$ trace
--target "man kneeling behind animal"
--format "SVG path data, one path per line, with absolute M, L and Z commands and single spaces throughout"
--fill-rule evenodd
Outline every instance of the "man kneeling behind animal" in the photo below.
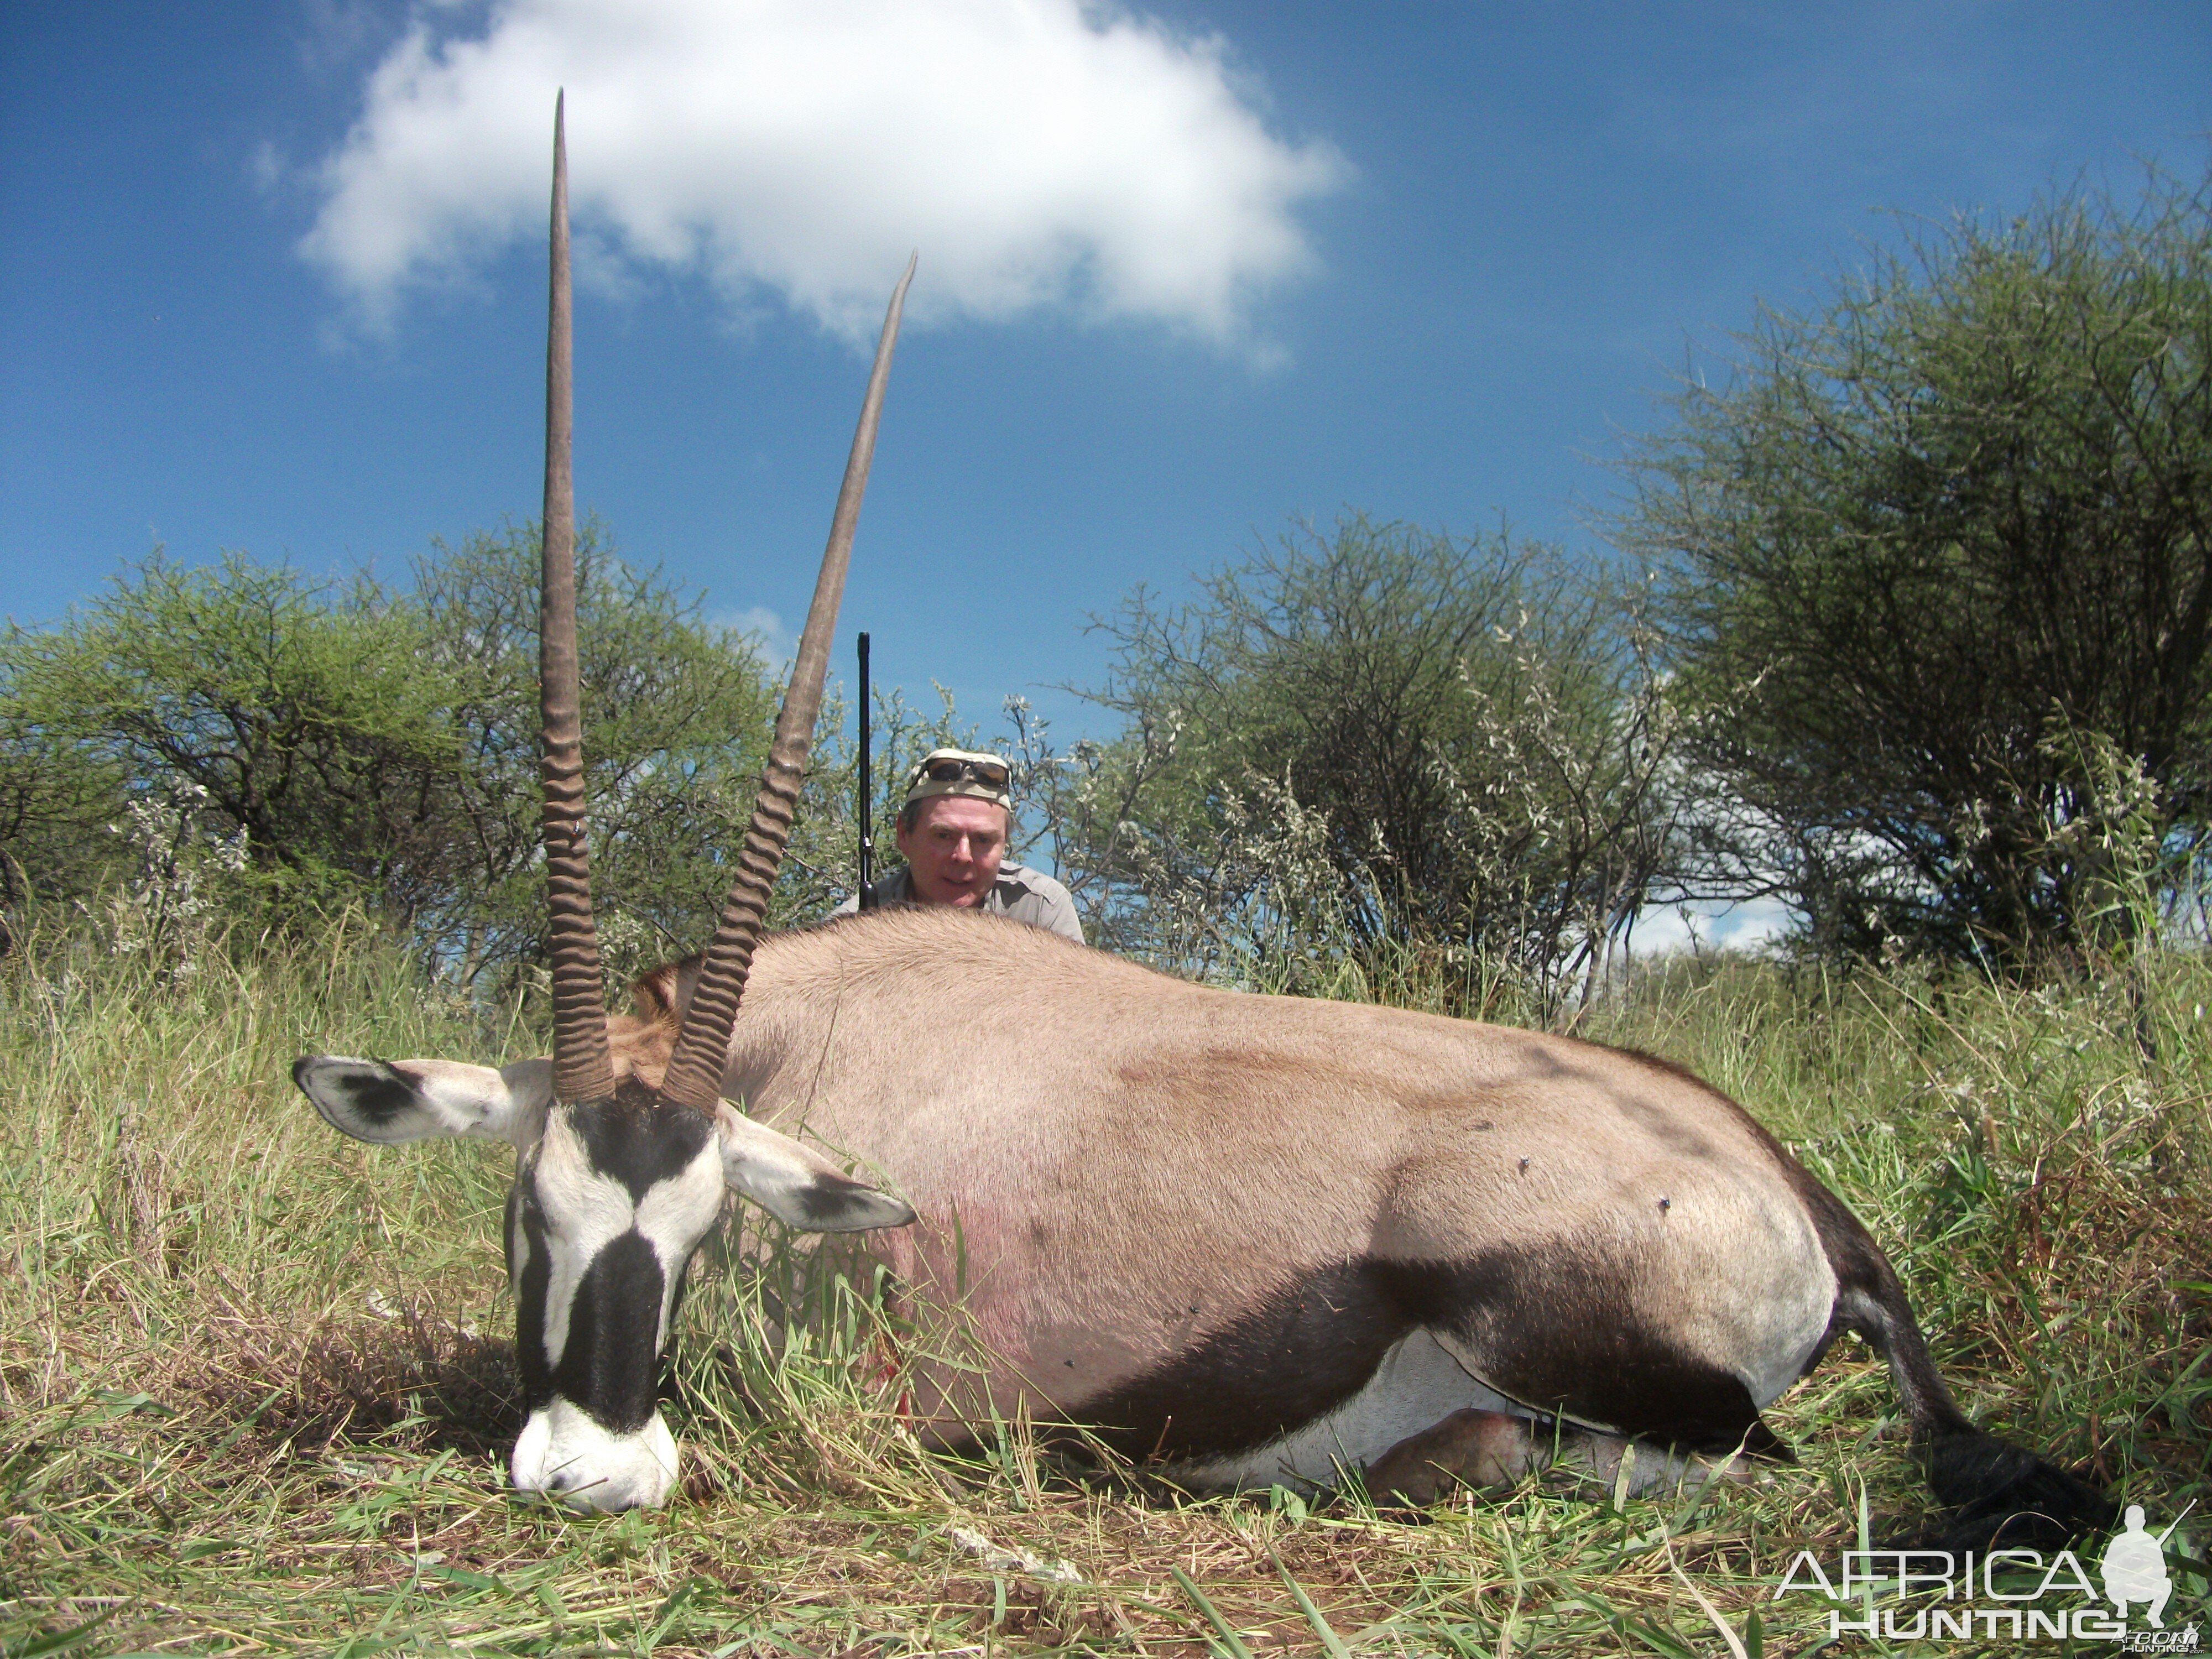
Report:
M 1071 894 L 1052 877 L 1004 860 L 1012 819 L 1009 766 L 996 755 L 945 748 L 931 751 L 910 773 L 905 801 L 896 822 L 896 845 L 908 865 L 873 884 L 871 891 L 877 904 L 917 903 L 985 910 L 1037 926 L 1082 943 L 1084 938 Z M 857 896 L 839 906 L 836 914 L 850 914 L 859 907 Z

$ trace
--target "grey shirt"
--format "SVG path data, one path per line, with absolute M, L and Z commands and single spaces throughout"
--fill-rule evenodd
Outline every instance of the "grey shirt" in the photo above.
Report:
M 1064 885 L 1048 875 L 1018 865 L 1002 865 L 991 890 L 986 896 L 981 908 L 1054 932 L 1081 944 L 1085 941 L 1072 895 Z M 872 884 L 879 904 L 914 903 L 908 868 L 903 866 Z M 853 914 L 859 907 L 856 895 L 836 907 L 834 915 Z

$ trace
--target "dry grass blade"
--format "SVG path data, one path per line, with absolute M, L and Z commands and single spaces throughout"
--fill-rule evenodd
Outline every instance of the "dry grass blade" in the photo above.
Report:
M 1268 1553 L 1285 1584 L 1332 1659 L 1350 1659 L 1350 1649 L 1329 1624 L 1304 1589 L 1281 1561 L 1279 1555 L 1271 1547 Z
M 1688 1592 L 1717 1631 L 1733 1659 L 1748 1659 L 1744 1644 L 1708 1595 L 1681 1568 L 1674 1553 L 1671 1538 L 1662 1538 L 1662 1545 L 1669 1570 Z
M 1178 1586 L 1218 1634 L 1223 1645 L 1234 1659 L 1253 1659 L 1249 1650 L 1212 1601 L 1180 1566 L 1170 1569 Z

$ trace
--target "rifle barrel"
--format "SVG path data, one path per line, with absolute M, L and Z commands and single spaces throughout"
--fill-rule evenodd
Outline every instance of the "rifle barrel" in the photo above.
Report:
M 872 908 L 875 901 L 872 888 L 874 848 L 872 820 L 870 636 L 866 630 L 858 634 L 859 722 L 858 726 L 858 799 L 859 846 L 858 852 L 859 908 Z

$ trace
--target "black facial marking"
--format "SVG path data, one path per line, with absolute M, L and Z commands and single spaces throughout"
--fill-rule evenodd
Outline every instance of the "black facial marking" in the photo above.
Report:
M 687 1292 L 689 1267 L 692 1263 L 688 1256 L 684 1262 L 678 1268 L 674 1289 L 669 1301 L 668 1317 L 669 1328 L 673 1331 Z
M 584 1410 L 611 1432 L 632 1432 L 644 1426 L 654 1407 L 659 1365 L 659 1334 L 665 1282 L 658 1255 L 650 1242 L 633 1228 L 603 1246 L 584 1269 L 568 1310 L 567 1338 L 556 1365 L 545 1345 L 552 1249 L 547 1220 L 536 1196 L 536 1155 L 521 1170 L 508 1198 L 507 1234 L 511 1278 L 516 1278 L 518 1357 L 527 1411 L 539 1410 L 557 1395 Z M 709 1120 L 692 1110 L 657 1107 L 652 1091 L 626 1081 L 611 1100 L 558 1106 L 593 1173 L 621 1182 L 637 1204 L 658 1182 L 684 1173 L 708 1147 L 714 1132 Z M 529 1254 L 519 1277 L 513 1273 L 512 1243 L 518 1218 Z
M 593 1258 L 576 1291 L 569 1315 L 567 1341 L 561 1359 L 550 1374 L 551 1392 L 575 1404 L 611 1432 L 633 1432 L 645 1426 L 656 1405 L 659 1364 L 659 1326 L 665 1285 L 659 1261 L 651 1244 L 634 1229 L 610 1241 Z
M 528 1188 L 529 1174 L 526 1170 L 509 1190 L 506 1238 L 511 1280 L 515 1285 L 517 1325 L 517 1358 L 523 1382 L 526 1413 L 538 1410 L 549 1402 L 554 1391 L 550 1362 L 544 1343 L 550 1258 L 544 1218 Z M 518 1216 L 527 1247 L 527 1256 L 520 1276 L 514 1273 L 513 1242 Z
M 699 1157 L 714 1132 L 710 1120 L 692 1109 L 656 1107 L 652 1091 L 626 1085 L 613 1099 L 568 1107 L 568 1121 L 582 1144 L 591 1168 L 599 1174 L 623 1183 L 635 1203 L 641 1202 L 654 1183 L 683 1172 Z

